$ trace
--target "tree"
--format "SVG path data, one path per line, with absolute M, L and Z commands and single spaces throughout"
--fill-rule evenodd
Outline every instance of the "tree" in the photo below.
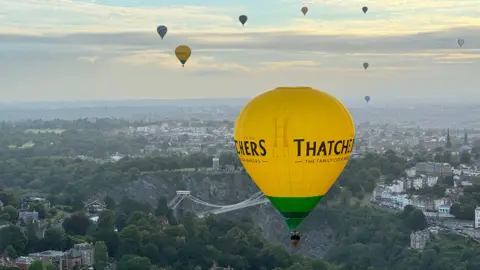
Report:
M 11 246 L 16 252 L 21 254 L 24 253 L 27 243 L 28 240 L 24 233 L 18 227 L 14 226 L 7 226 L 0 229 L 0 250 L 4 250 L 9 246 Z
M 33 261 L 31 265 L 28 268 L 28 270 L 44 270 L 44 266 L 42 261 L 40 261 L 36 260 L 38 261 Z
M 106 245 L 103 241 L 99 241 L 95 243 L 94 250 L 94 255 L 95 269 L 102 270 L 107 266 L 108 262 L 108 250 Z
M 116 204 L 112 197 L 106 196 L 105 200 L 106 208 L 109 210 L 115 210 L 116 206 Z
M 66 246 L 67 237 L 62 229 L 56 228 L 50 228 L 45 231 L 45 233 L 44 237 L 41 241 L 42 245 L 43 245 L 44 249 L 59 250 L 63 250 Z
M 147 245 L 143 246 L 141 254 L 145 257 L 149 258 L 151 262 L 155 262 L 153 263 L 159 262 L 159 257 L 160 259 L 161 255 L 159 248 L 156 245 L 152 243 L 148 243 Z
M 471 161 L 471 157 L 470 153 L 466 152 L 468 151 L 464 151 L 460 153 L 460 163 L 463 164 L 469 164 Z
M 316 260 L 312 262 L 311 267 L 314 270 L 329 270 L 330 268 L 329 266 L 326 262 L 318 260 Z
M 122 256 L 127 255 L 136 254 L 140 251 L 141 243 L 141 238 L 140 233 L 138 229 L 135 225 L 132 225 L 125 227 L 121 232 L 119 236 L 120 243 L 119 244 L 119 251 L 117 255 L 121 257 Z
M 151 263 L 149 259 L 145 257 L 142 257 L 134 255 L 127 255 L 122 257 L 120 261 L 118 263 L 118 270 L 150 270 L 151 266 Z
M 28 222 L 27 220 L 25 235 L 26 236 L 28 240 L 26 248 L 26 252 L 29 253 L 31 253 L 35 251 L 39 242 L 39 238 L 37 237 L 36 228 L 37 223 L 35 223 L 31 220 L 29 220 Z
M 428 226 L 428 224 L 424 214 L 423 213 L 420 209 L 414 209 L 408 216 L 406 220 L 407 225 L 410 229 L 414 231 L 418 231 L 426 229 Z
M 364 191 L 367 192 L 373 192 L 374 188 L 375 190 L 377 178 L 374 177 L 369 175 L 365 180 L 363 184 Z
M 50 264 L 45 265 L 45 270 L 57 270 L 57 269 L 55 265 L 48 263 Z
M 12 245 L 8 245 L 5 250 L 4 252 L 8 257 L 16 259 L 18 257 L 18 253 L 17 252 L 13 247 Z
M 221 152 L 219 156 L 219 164 L 222 165 L 233 165 L 235 164 L 235 160 L 234 155 L 232 152 Z
M 165 216 L 169 213 L 170 209 L 168 207 L 167 199 L 163 196 L 158 199 L 157 206 L 155 214 L 157 216 Z
M 65 219 L 62 225 L 65 231 L 70 234 L 81 235 L 85 235 L 88 229 L 92 222 L 91 221 L 85 214 L 84 212 L 74 212 L 70 217 Z
M 14 222 L 17 220 L 18 220 L 18 210 L 14 207 L 12 205 L 8 205 L 4 207 L 2 213 L 7 214 L 9 214 L 8 215 L 10 219 L 9 221 Z
M 459 216 L 460 216 L 461 209 L 461 205 L 458 203 L 453 203 L 450 207 L 450 214 L 456 217 Z
M 115 212 L 114 212 L 110 210 L 105 210 L 100 213 L 97 223 L 97 230 L 105 232 L 106 231 L 113 231 L 115 226 Z

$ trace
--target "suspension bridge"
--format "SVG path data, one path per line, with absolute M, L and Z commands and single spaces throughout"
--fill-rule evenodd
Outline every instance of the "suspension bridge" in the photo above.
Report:
M 254 194 L 245 200 L 241 202 L 235 204 L 229 205 L 219 205 L 206 202 L 200 199 L 193 196 L 190 191 L 176 191 L 176 196 L 168 203 L 168 207 L 174 210 L 179 206 L 182 201 L 188 200 L 196 204 L 211 208 L 211 210 L 203 211 L 195 214 L 200 218 L 202 218 L 209 214 L 215 214 L 213 215 L 224 213 L 241 209 L 257 205 L 269 203 L 270 201 L 266 198 L 262 192 L 258 192 Z

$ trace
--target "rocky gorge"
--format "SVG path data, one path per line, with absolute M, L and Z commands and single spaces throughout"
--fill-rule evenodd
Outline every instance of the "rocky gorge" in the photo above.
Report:
M 144 173 L 135 181 L 111 189 L 108 194 L 117 200 L 126 195 L 138 201 L 147 202 L 155 206 L 159 197 L 164 196 L 169 201 L 175 197 L 177 190 L 190 191 L 193 196 L 205 202 L 218 205 L 231 205 L 244 201 L 260 190 L 246 173 L 222 173 L 207 171 L 163 171 Z M 282 218 L 270 203 L 249 207 L 220 214 L 236 218 L 248 217 L 257 225 L 267 239 L 289 246 L 289 231 Z M 331 229 L 322 226 L 323 222 L 316 222 L 312 214 L 305 223 L 298 228 L 302 235 L 302 247 L 291 251 L 317 258 L 323 258 L 332 242 Z M 185 199 L 177 207 L 179 212 L 190 211 L 198 213 L 214 209 Z

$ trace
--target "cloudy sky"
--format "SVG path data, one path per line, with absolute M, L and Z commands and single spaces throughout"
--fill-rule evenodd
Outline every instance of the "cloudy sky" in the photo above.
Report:
M 456 99 L 480 102 L 480 0 L 268 0 L 254 1 L 212 0 L 206 1 L 186 0 L 0 0 L 0 101 L 138 99 L 251 97 L 278 86 L 310 86 L 327 91 L 344 100 L 363 100 L 364 95 L 372 95 L 372 103 L 406 100 Z M 174 54 L 175 47 L 184 44 L 190 46 L 194 52 L 183 69 Z M 156 27 L 161 24 L 168 26 L 169 31 L 163 41 L 157 36 Z M 244 28 L 237 20 L 242 13 L 250 17 Z M 300 11 L 304 4 L 310 9 L 306 17 Z M 457 43 L 458 38 L 465 39 L 465 45 L 460 49 Z M 364 61 L 371 65 L 366 72 L 362 67 Z M 365 4 L 370 8 L 364 15 L 361 9 Z

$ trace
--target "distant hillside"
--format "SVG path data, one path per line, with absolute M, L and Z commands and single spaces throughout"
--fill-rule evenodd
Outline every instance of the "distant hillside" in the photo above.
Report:
M 15 121 L 30 119 L 41 119 L 48 120 L 59 119 L 74 120 L 80 118 L 120 118 L 136 120 L 142 120 L 149 119 L 153 120 L 172 119 L 185 119 L 196 118 L 206 120 L 235 120 L 243 106 L 247 103 L 249 99 L 193 99 L 189 100 L 158 100 L 138 101 L 72 102 L 59 103 L 55 102 L 46 103 L 0 103 L 0 120 Z M 467 126 L 477 126 L 480 122 L 477 116 L 480 112 L 480 107 L 476 105 L 472 106 L 446 105 L 417 105 L 405 103 L 388 106 L 382 103 L 362 104 L 345 102 L 356 123 L 366 122 L 377 123 L 395 123 L 401 125 L 420 126 L 425 128 L 432 127 L 444 127 L 447 122 L 450 128 L 463 128 Z

